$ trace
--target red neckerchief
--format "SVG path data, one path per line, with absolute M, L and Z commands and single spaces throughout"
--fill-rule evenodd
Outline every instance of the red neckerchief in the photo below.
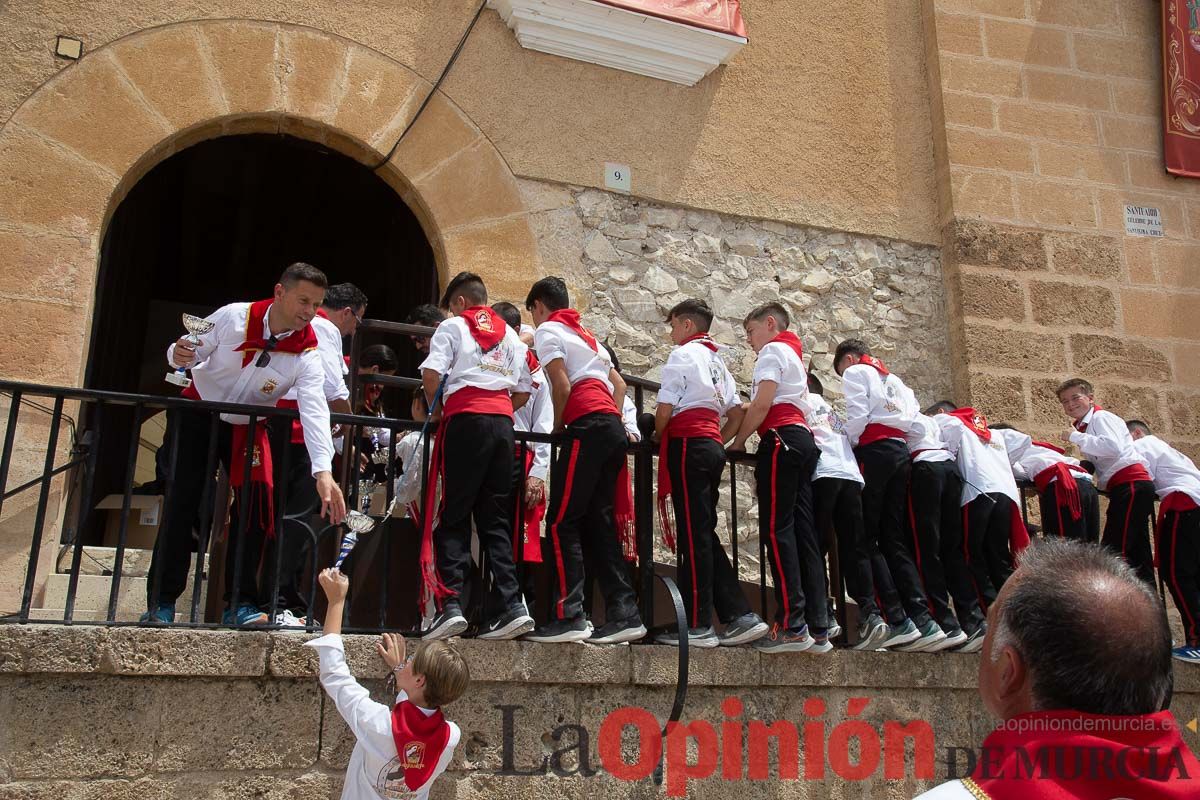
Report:
M 882 361 L 874 356 L 864 354 L 858 356 L 856 363 L 870 366 L 877 370 L 881 375 L 885 377 L 890 374 Z
M 440 709 L 436 709 L 433 714 L 427 716 L 414 704 L 406 699 L 397 704 L 392 711 L 392 734 L 399 760 L 398 768 L 404 772 L 404 781 L 410 791 L 416 791 L 427 783 L 435 770 L 449 741 L 451 730 Z
M 317 308 L 316 315 L 323 318 L 327 320 L 331 320 L 328 314 L 324 308 Z
M 1065 455 L 1066 450 L 1052 443 L 1038 440 L 1032 440 L 1032 444 L 1036 446 L 1051 450 L 1061 455 Z
M 598 344 L 594 335 L 582 326 L 579 313 L 574 309 L 561 309 L 550 314 L 547 320 L 560 323 L 569 328 L 584 340 L 591 350 L 598 353 Z
M 714 353 L 718 351 L 718 346 L 711 338 L 707 332 L 695 334 L 685 339 L 679 346 L 685 345 L 693 341 L 698 341 Z
M 799 359 L 803 360 L 803 347 L 800 339 L 792 331 L 783 331 L 774 338 L 768 343 L 778 343 L 783 344 L 793 350 Z
M 268 346 L 268 340 L 261 338 L 261 332 L 264 330 L 267 312 L 273 302 L 273 298 L 252 303 L 248 310 L 245 341 L 234 350 L 243 353 L 242 368 L 248 366 L 257 354 Z M 318 347 L 318 341 L 310 323 L 303 328 L 285 337 L 277 339 L 270 350 L 275 353 L 298 354 Z
M 1200 763 L 1185 744 L 1169 711 L 1131 717 L 1096 715 L 1070 710 L 1022 713 L 986 738 L 982 747 L 989 756 L 979 760 L 971 776 L 962 782 L 974 796 L 1002 800 L 1106 800 L 1116 797 L 1134 797 L 1145 800 L 1179 800 L 1200 795 Z M 1111 770 L 1096 767 L 1097 763 L 1115 765 Z
M 507 330 L 507 323 L 492 308 L 485 306 L 476 306 L 464 310 L 459 316 L 466 322 L 469 331 L 484 353 L 488 352 L 498 345 L 504 337 Z
M 540 369 L 540 363 L 531 347 L 526 350 L 526 363 L 531 375 L 539 369 Z
M 1081 419 L 1081 420 L 1074 422 L 1073 425 L 1078 432 L 1086 432 L 1088 424 Z M 1095 412 L 1104 410 L 1098 404 L 1094 405 L 1089 413 L 1094 416 Z M 1085 418 L 1089 415 L 1085 414 Z
M 987 421 L 983 414 L 970 407 L 945 412 L 950 416 L 957 418 L 985 444 L 991 443 L 992 434 L 987 425 Z

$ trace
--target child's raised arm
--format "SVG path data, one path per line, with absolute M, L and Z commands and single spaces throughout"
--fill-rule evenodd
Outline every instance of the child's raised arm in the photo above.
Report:
M 325 634 L 340 635 L 342 630 L 342 621 L 344 610 L 344 603 L 348 592 L 349 582 L 348 577 L 335 568 L 328 568 L 321 571 L 318 577 L 318 581 L 323 589 L 328 601 L 328 605 L 323 630 Z

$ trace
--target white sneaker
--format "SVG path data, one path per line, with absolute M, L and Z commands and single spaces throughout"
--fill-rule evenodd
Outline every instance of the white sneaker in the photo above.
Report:
M 306 627 L 307 622 L 306 618 L 295 616 L 289 609 L 285 609 L 277 612 L 273 620 L 274 624 L 283 627 L 297 627 L 302 628 Z

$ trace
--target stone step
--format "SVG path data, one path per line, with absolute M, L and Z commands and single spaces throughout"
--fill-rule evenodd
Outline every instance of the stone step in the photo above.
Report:
M 78 578 L 74 607 L 78 609 L 107 609 L 113 580 L 111 576 L 80 574 Z M 117 612 L 135 612 L 140 615 L 146 609 L 147 577 L 122 577 L 120 583 L 117 604 Z M 64 609 L 71 577 L 66 574 L 55 574 L 48 576 L 39 609 Z M 191 603 L 191 572 L 189 572 L 188 589 L 180 600 L 180 608 Z M 205 607 L 207 588 L 207 580 L 201 584 L 200 609 Z
M 30 621 L 63 621 L 65 617 L 65 608 L 31 608 L 30 613 Z M 73 613 L 72 620 L 80 623 L 107 621 L 107 610 L 85 609 L 76 608 Z M 119 605 L 114 620 L 118 622 L 136 622 L 145 609 L 122 609 Z M 187 613 L 176 613 L 176 622 L 187 621 Z
M 79 570 L 81 575 L 107 576 L 112 574 L 116 561 L 116 547 L 85 546 L 81 555 Z M 147 577 L 153 553 L 151 549 L 144 549 L 127 547 L 124 552 L 122 564 L 122 575 L 128 577 Z M 69 573 L 74 555 L 73 547 L 68 547 L 58 556 L 57 573 Z M 205 559 L 206 570 L 209 563 L 207 553 Z

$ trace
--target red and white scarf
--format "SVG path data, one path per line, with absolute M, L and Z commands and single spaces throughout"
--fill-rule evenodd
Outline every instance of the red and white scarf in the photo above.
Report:
M 409 791 L 415 792 L 427 783 L 433 775 L 449 741 L 451 730 L 440 709 L 436 709 L 433 714 L 427 715 L 409 700 L 403 700 L 393 708 L 391 718 L 392 734 L 399 760 L 399 769 L 403 771 L 405 784 Z

